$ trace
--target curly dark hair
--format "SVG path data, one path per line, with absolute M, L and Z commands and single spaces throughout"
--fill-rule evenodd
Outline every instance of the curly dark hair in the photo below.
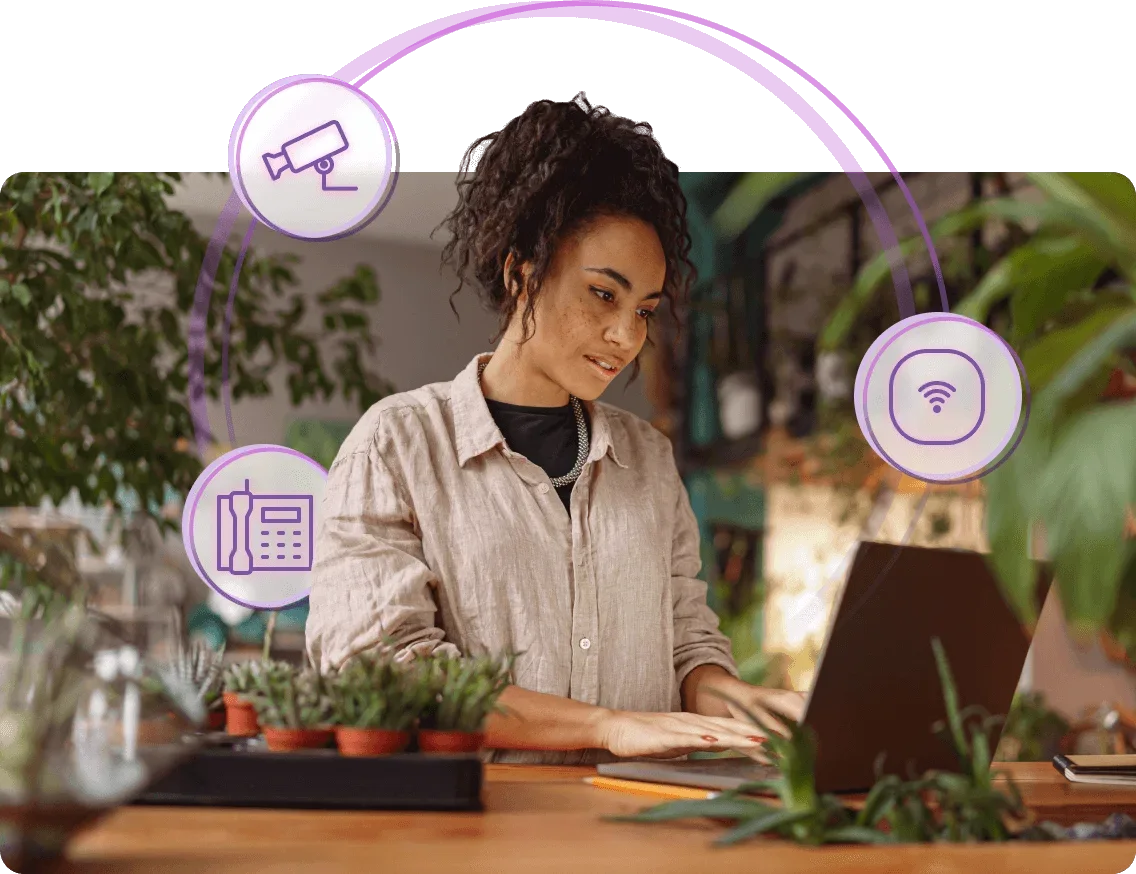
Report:
M 504 333 L 517 307 L 517 299 L 506 286 L 502 272 L 510 252 L 516 265 L 531 264 L 526 306 L 522 316 L 525 342 L 532 337 L 534 304 L 557 247 L 568 236 L 600 215 L 629 216 L 641 219 L 655 228 L 665 254 L 667 272 L 662 294 L 672 317 L 677 319 L 675 304 L 684 298 L 697 275 L 690 257 L 691 241 L 686 219 L 687 202 L 679 184 L 678 167 L 665 157 L 648 124 L 613 115 L 606 107 L 590 105 L 583 91 L 570 102 L 535 101 L 501 130 L 476 139 L 463 156 L 458 184 L 459 204 L 439 226 L 452 234 L 443 251 L 441 263 L 451 265 L 460 281 L 450 298 L 450 305 L 467 282 L 477 285 L 483 304 L 500 315 L 500 330 L 493 343 Z M 469 176 L 470 159 L 480 152 L 476 170 Z M 640 369 L 636 359 L 634 377 Z

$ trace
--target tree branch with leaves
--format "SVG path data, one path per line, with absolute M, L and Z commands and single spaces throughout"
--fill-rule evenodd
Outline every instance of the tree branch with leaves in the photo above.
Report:
M 86 506 L 110 506 L 120 513 L 135 502 L 167 531 L 179 523 L 156 515 L 170 490 L 184 497 L 201 471 L 188 404 L 188 318 L 209 240 L 195 229 L 189 217 L 168 204 L 182 176 L 175 173 L 25 173 L 7 179 L 0 196 L 0 506 L 38 506 L 45 497 L 57 505 L 75 491 Z M 240 271 L 233 305 L 228 357 L 231 400 L 269 396 L 271 374 L 283 371 L 292 405 L 342 396 L 362 412 L 394 388 L 372 366 L 376 342 L 371 320 L 381 292 L 373 269 L 362 264 L 316 295 L 300 286 L 293 269 L 297 256 L 268 256 L 249 250 Z M 206 396 L 219 400 L 222 386 L 222 335 L 239 248 L 230 242 L 222 249 L 208 310 L 204 351 Z

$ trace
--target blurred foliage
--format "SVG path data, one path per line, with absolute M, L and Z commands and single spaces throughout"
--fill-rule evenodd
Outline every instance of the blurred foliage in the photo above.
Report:
M 233 303 L 228 358 L 231 400 L 268 396 L 270 373 L 284 372 L 292 405 L 342 395 L 363 411 L 394 388 L 365 363 L 376 343 L 368 314 L 381 295 L 374 271 L 362 264 L 324 291 L 301 290 L 293 269 L 296 256 L 266 256 L 250 249 L 239 266 L 239 247 L 229 240 L 220 251 L 203 338 L 188 337 L 188 322 L 210 241 L 166 201 L 182 178 L 177 173 L 23 173 L 9 178 L 0 191 L 0 492 L 0 506 L 38 506 L 46 497 L 57 505 L 74 492 L 85 506 L 111 506 L 119 513 L 137 504 L 143 513 L 156 514 L 171 492 L 184 497 L 201 471 L 190 412 L 189 353 L 196 342 L 204 359 L 204 385 L 192 388 L 217 401 L 221 396 L 225 312 L 234 275 L 240 265 Z M 66 584 L 44 568 L 32 568 L 40 583 Z M 3 570 L 5 584 L 16 584 L 10 561 Z M 177 528 L 178 520 L 157 518 L 162 530 Z M 16 557 L 8 542 L 0 542 L 0 552 Z M 318 324 L 306 324 L 311 309 Z
M 1133 372 L 1131 352 L 1136 346 L 1136 190 L 1125 176 L 1107 173 L 1030 173 L 1031 195 L 1004 193 L 979 200 L 939 220 L 930 230 L 937 247 L 996 226 L 1006 231 L 994 249 L 978 248 L 975 275 L 953 310 L 995 328 L 1021 356 L 1033 394 L 1030 420 L 1019 446 L 1007 462 L 985 477 L 990 560 L 1008 599 L 1025 623 L 1034 624 L 1039 612 L 1036 563 L 1030 557 L 1034 534 L 1041 532 L 1070 626 L 1081 634 L 1107 629 L 1136 656 L 1136 543 L 1123 539 L 1127 509 L 1136 505 L 1136 403 L 1104 400 L 1101 393 L 1116 370 Z M 880 298 L 890 271 L 883 252 L 864 266 L 821 334 L 821 349 L 846 348 L 861 313 Z M 900 244 L 906 256 L 925 246 L 920 236 Z
M 1061 739 L 1071 727 L 1066 719 L 1048 706 L 1043 693 L 1038 690 L 1016 694 L 1007 717 L 997 751 L 997 758 L 1002 761 L 1048 761 L 1058 752 Z
M 749 783 L 706 800 L 666 802 L 630 816 L 611 817 L 614 821 L 659 822 L 702 817 L 732 821 L 734 827 L 715 842 L 719 847 L 771 833 L 801 844 L 887 844 L 940 841 L 1000 841 L 1010 839 L 1029 819 L 1013 780 L 997 786 L 997 774 L 991 767 L 991 737 L 1000 720 L 972 707 L 960 708 L 955 687 L 944 650 L 937 639 L 932 642 L 943 691 L 946 719 L 931 727 L 956 753 L 960 767 L 954 772 L 931 771 L 912 779 L 883 773 L 883 761 L 877 764 L 877 779 L 859 809 L 852 808 L 836 795 L 817 792 L 815 779 L 816 739 L 810 728 L 781 715 L 783 733 L 766 724 L 758 715 L 746 712 L 767 738 L 763 748 L 777 775 L 772 780 Z M 752 796 L 755 792 L 775 794 L 779 805 Z

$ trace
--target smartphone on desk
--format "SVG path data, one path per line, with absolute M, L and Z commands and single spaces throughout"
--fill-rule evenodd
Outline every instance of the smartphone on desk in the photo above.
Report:
M 1072 782 L 1106 785 L 1110 784 L 1136 786 L 1136 755 L 1066 755 L 1058 754 L 1052 761 L 1055 768 Z

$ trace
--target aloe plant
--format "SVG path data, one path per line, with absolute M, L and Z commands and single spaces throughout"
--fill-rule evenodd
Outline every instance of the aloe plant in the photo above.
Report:
M 223 704 L 221 692 L 224 667 L 224 647 L 217 651 L 197 640 L 188 646 L 179 641 L 169 665 L 170 672 L 195 691 L 197 698 L 206 710 L 219 709 Z
M 396 662 L 390 652 L 358 654 L 328 680 L 328 688 L 336 724 L 347 727 L 399 731 L 409 730 L 429 706 L 436 691 L 428 662 L 403 664 Z
M 257 711 L 258 720 L 262 726 L 297 729 L 323 727 L 330 722 L 333 710 L 326 679 L 311 668 L 300 669 L 283 662 L 261 663 L 259 668 L 253 671 L 252 689 L 243 695 Z
M 815 781 L 815 736 L 811 729 L 783 714 L 773 713 L 785 732 L 780 733 L 759 715 L 738 705 L 767 738 L 762 748 L 776 772 L 774 779 L 749 783 L 711 799 L 668 802 L 629 816 L 607 817 L 616 822 L 659 822 L 702 817 L 732 821 L 735 826 L 716 841 L 717 845 L 727 845 L 764 834 L 775 834 L 806 845 L 837 843 L 898 843 L 940 841 L 998 841 L 1008 839 L 1028 821 L 1019 791 L 1007 774 L 1005 789 L 996 784 L 997 772 L 990 768 L 990 735 L 998 721 L 973 708 L 961 709 L 945 653 L 938 639 L 932 642 L 944 697 L 947 720 L 930 727 L 952 746 L 959 760 L 959 772 L 929 772 L 912 780 L 881 773 L 883 761 L 877 762 L 877 779 L 858 810 L 845 804 L 838 796 L 817 792 Z M 774 794 L 779 804 L 750 796 L 757 792 Z M 1053 832 L 1034 831 L 1032 837 L 1056 836 Z
M 439 656 L 426 661 L 432 697 L 421 719 L 422 727 L 432 729 L 471 732 L 481 731 L 488 716 L 495 712 L 505 712 L 498 704 L 499 697 L 511 680 L 516 654 L 508 654 L 501 656 L 484 655 L 473 657 Z

